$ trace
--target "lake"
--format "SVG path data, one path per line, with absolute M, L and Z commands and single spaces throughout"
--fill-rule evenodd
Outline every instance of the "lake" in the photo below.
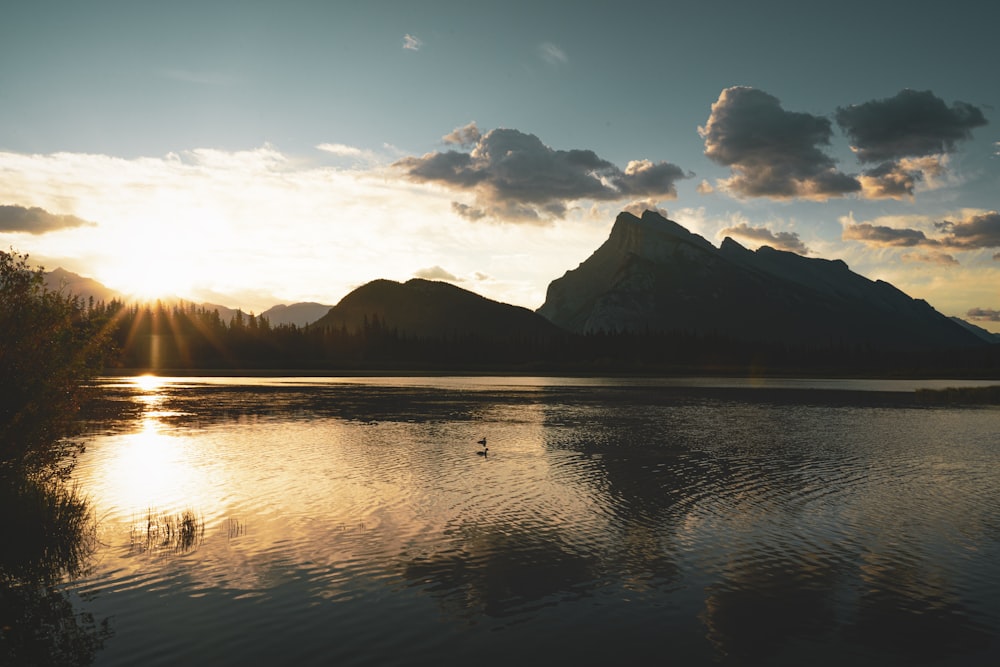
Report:
M 99 544 L 88 573 L 62 587 L 77 609 L 108 620 L 114 634 L 97 655 L 96 665 L 250 664 L 399 665 L 540 664 L 1000 664 L 1000 407 L 925 406 L 914 400 L 914 388 L 949 386 L 942 381 L 525 378 L 177 378 L 122 377 L 102 379 L 105 401 L 88 424 L 87 445 L 73 476 L 96 510 Z

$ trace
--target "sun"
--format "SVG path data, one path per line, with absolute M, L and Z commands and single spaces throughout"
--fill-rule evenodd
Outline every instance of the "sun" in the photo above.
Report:
M 190 259 L 182 255 L 160 251 L 149 251 L 119 256 L 104 267 L 102 282 L 131 298 L 141 301 L 154 301 L 158 299 L 183 298 L 190 292 L 196 276 Z

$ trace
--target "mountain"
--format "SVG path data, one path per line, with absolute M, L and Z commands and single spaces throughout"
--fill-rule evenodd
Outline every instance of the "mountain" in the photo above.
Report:
M 993 333 L 982 327 L 978 326 L 958 317 L 951 317 L 950 319 L 960 326 L 970 331 L 986 342 L 994 344 L 1000 344 L 1000 333 Z
M 382 279 L 367 283 L 348 294 L 324 316 L 313 324 L 317 327 L 345 328 L 350 332 L 359 331 L 378 320 L 383 328 L 416 337 L 427 338 L 472 335 L 494 340 L 517 338 L 541 337 L 546 338 L 561 334 L 560 329 L 544 318 L 528 309 L 494 301 L 448 283 L 414 278 L 404 283 Z
M 303 302 L 290 305 L 276 305 L 264 311 L 259 315 L 267 318 L 272 326 L 291 324 L 301 327 L 314 322 L 328 313 L 332 306 L 313 302 Z
M 93 279 L 76 274 L 61 268 L 43 273 L 44 284 L 48 290 L 60 291 L 68 295 L 76 295 L 85 301 L 92 297 L 95 301 L 109 301 L 113 299 L 122 299 L 123 295 Z
M 885 281 L 872 281 L 851 271 L 843 261 L 809 258 L 765 246 L 753 252 L 727 237 L 719 247 L 656 213 L 648 210 L 640 218 L 624 211 L 617 217 L 608 240 L 582 264 L 549 284 L 545 302 L 537 312 L 557 325 L 573 332 L 632 330 L 717 335 L 739 340 L 787 343 L 821 348 L 846 345 L 928 347 L 981 345 L 981 339 L 934 310 L 926 301 L 913 299 Z

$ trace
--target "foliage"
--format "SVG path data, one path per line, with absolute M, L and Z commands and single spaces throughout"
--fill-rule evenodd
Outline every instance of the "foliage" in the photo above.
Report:
M 111 633 L 107 620 L 97 623 L 91 614 L 77 612 L 67 594 L 60 589 L 59 583 L 66 576 L 77 576 L 85 571 L 87 560 L 96 545 L 96 521 L 87 501 L 74 489 L 69 489 L 59 481 L 16 478 L 6 478 L 0 486 L 0 664 L 63 665 L 89 664 Z
M 74 432 L 76 414 L 87 392 L 89 379 L 104 366 L 107 350 L 101 324 L 77 298 L 44 287 L 42 268 L 29 267 L 28 256 L 0 251 L 0 478 L 34 477 L 41 478 L 67 477 L 79 445 L 64 439 Z
M 287 370 L 302 369 L 333 372 L 376 371 L 706 374 L 882 375 L 990 376 L 1000 370 L 1000 345 L 987 345 L 958 349 L 914 349 L 835 344 L 812 346 L 742 341 L 723 336 L 683 332 L 599 332 L 583 335 L 484 337 L 469 333 L 419 337 L 398 329 L 373 313 L 363 318 L 363 324 L 352 330 L 344 326 L 271 326 L 266 318 L 238 313 L 227 324 L 216 311 L 189 304 L 126 304 L 114 301 L 95 305 L 94 316 L 111 322 L 111 335 L 120 353 L 116 360 L 119 366 L 139 371 L 174 370 Z

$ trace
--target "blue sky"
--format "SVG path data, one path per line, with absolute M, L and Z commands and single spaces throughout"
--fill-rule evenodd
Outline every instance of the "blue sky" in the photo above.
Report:
M 0 243 L 28 252 L 48 267 L 63 266 L 124 290 L 182 295 L 257 310 L 279 302 L 315 300 L 333 304 L 351 288 L 376 278 L 440 277 L 490 297 L 536 309 L 550 280 L 573 268 L 603 241 L 618 210 L 653 205 L 717 245 L 726 234 L 751 247 L 765 243 L 818 257 L 841 258 L 866 277 L 885 279 L 943 311 L 1000 331 L 1000 169 L 995 37 L 1000 11 L 981 2 L 917 3 L 843 2 L 836 5 L 793 2 L 724 3 L 414 2 L 39 2 L 5 8 L 0 40 Z

